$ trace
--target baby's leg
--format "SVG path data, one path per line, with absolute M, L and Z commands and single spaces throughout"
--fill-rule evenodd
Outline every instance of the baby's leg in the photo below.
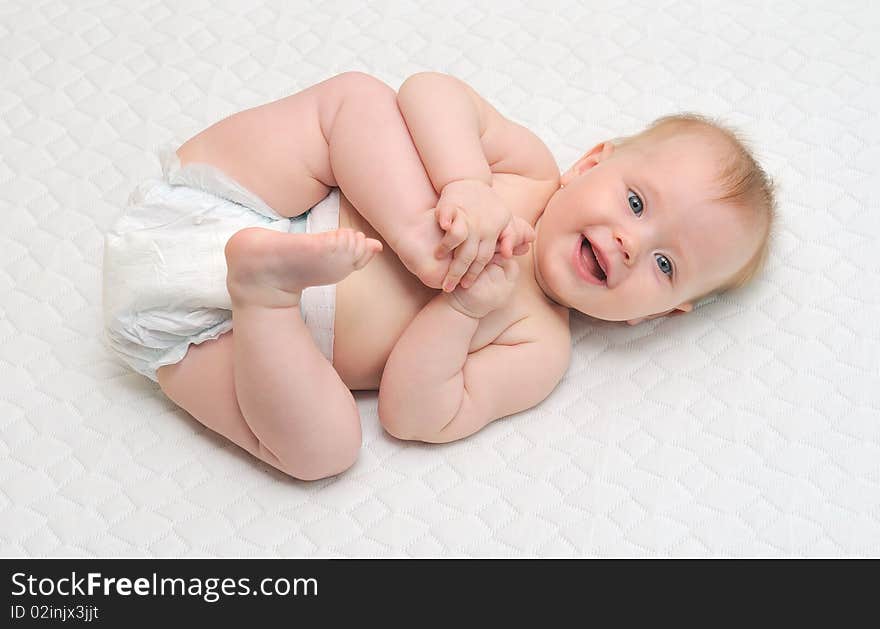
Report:
M 298 305 L 303 287 L 334 283 L 367 263 L 382 245 L 348 229 L 316 234 L 286 234 L 253 227 L 236 233 L 225 246 L 228 266 L 227 284 L 232 298 L 234 331 L 220 339 L 190 349 L 183 362 L 159 369 L 159 383 L 166 394 L 195 417 L 268 463 L 297 478 L 311 480 L 340 473 L 354 463 L 361 443 L 360 419 L 352 395 L 328 361 L 316 347 L 300 315 Z
M 234 114 L 188 140 L 177 151 L 182 163 L 199 162 L 212 164 L 258 195 L 283 216 L 297 216 L 321 200 L 332 187 L 339 187 L 356 208 L 390 245 L 408 268 L 430 286 L 439 289 L 452 256 L 439 262 L 431 254 L 444 235 L 432 217 L 437 198 L 398 108 L 395 90 L 377 79 L 361 72 L 343 73 L 280 100 Z

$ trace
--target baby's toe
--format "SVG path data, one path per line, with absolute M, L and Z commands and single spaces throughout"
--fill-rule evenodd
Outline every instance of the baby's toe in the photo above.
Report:
M 366 239 L 365 235 L 361 231 L 356 233 L 353 248 L 353 257 L 355 262 L 363 256 L 367 249 L 366 244 Z

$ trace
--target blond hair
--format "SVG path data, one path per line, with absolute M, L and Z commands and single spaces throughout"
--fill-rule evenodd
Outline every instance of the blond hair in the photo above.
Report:
M 638 134 L 613 140 L 614 145 L 621 147 L 647 139 L 682 133 L 713 133 L 727 144 L 729 149 L 720 165 L 718 176 L 720 194 L 715 200 L 720 201 L 747 215 L 760 231 L 760 243 L 745 265 L 720 285 L 690 300 L 697 303 L 732 289 L 736 289 L 746 285 L 763 270 L 769 254 L 777 212 L 776 199 L 776 188 L 774 182 L 757 161 L 740 132 L 714 119 L 699 114 L 687 112 L 659 118 Z

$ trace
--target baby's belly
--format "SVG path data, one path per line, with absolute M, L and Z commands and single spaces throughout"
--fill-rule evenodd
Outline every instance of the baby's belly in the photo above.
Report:
M 334 330 L 333 364 L 345 384 L 355 390 L 378 389 L 385 363 L 397 340 L 418 312 L 438 292 L 425 286 L 403 266 L 394 252 L 353 207 L 344 196 L 340 193 L 340 227 L 349 227 L 362 231 L 369 237 L 381 240 L 384 250 L 375 256 L 367 266 L 351 274 L 337 285 Z

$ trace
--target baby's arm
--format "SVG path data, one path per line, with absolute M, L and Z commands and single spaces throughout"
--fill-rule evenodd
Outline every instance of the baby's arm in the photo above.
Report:
M 398 90 L 398 105 L 432 184 L 439 195 L 437 217 L 446 234 L 440 248 L 440 256 L 452 249 L 457 249 L 443 287 L 454 288 L 460 278 L 466 287 L 473 282 L 495 252 L 500 251 L 507 257 L 513 254 L 510 244 L 518 235 L 509 210 L 493 190 L 493 174 L 503 174 L 556 183 L 559 172 L 553 156 L 540 139 L 527 129 L 507 119 L 465 83 L 452 76 L 431 72 L 422 72 L 409 77 Z
M 502 115 L 466 83 L 452 76 L 434 72 L 422 72 L 408 77 L 398 90 L 397 102 L 426 171 L 438 195 L 450 181 L 473 179 L 491 186 L 493 173 L 505 173 L 537 180 L 558 180 L 559 172 L 556 162 L 546 145 L 532 132 Z
M 379 391 L 379 417 L 385 429 L 397 438 L 430 442 L 448 442 L 469 436 L 494 420 L 534 406 L 546 397 L 557 384 L 568 364 L 568 352 L 558 349 L 569 347 L 567 338 L 553 339 L 549 334 L 545 338 L 509 345 L 491 344 L 469 355 L 469 347 L 482 318 L 504 303 L 515 283 L 518 267 L 516 262 L 496 255 L 470 289 L 457 288 L 454 293 L 439 293 L 415 317 L 396 344 L 386 364 Z

